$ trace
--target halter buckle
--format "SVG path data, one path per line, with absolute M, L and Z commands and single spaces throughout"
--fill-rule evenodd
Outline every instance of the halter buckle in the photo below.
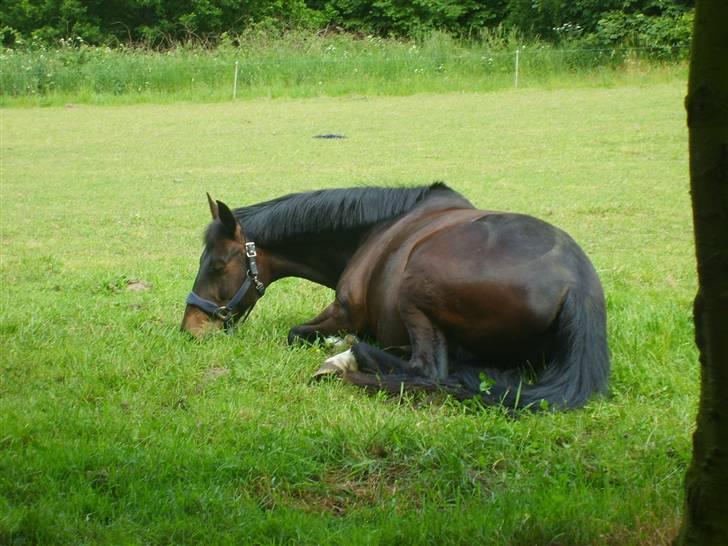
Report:
M 221 306 L 214 312 L 214 316 L 224 322 L 229 322 L 232 318 L 232 310 L 225 306 Z
M 245 245 L 245 253 L 247 258 L 254 258 L 257 256 L 255 244 L 254 242 L 246 242 Z

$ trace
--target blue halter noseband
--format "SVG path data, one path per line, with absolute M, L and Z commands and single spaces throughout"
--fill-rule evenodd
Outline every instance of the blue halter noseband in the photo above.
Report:
M 240 287 L 228 303 L 221 306 L 209 300 L 202 298 L 193 291 L 190 292 L 186 299 L 186 304 L 194 306 L 200 309 L 211 317 L 223 321 L 226 328 L 233 324 L 234 310 L 241 301 L 252 285 L 254 285 L 258 296 L 256 300 L 247 311 L 243 320 L 244 323 L 258 299 L 264 295 L 265 291 L 265 286 L 258 278 L 258 271 L 256 259 L 257 254 L 254 242 L 245 242 L 245 257 L 247 264 L 247 269 L 245 279 Z

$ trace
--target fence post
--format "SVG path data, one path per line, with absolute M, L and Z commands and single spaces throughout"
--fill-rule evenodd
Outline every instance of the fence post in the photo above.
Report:
M 515 88 L 517 89 L 519 86 L 519 64 L 520 52 L 520 48 L 519 46 L 516 50 L 515 57 Z
M 233 95 L 233 100 L 235 100 L 237 95 L 238 72 L 239 66 L 239 62 L 235 60 L 234 73 Z

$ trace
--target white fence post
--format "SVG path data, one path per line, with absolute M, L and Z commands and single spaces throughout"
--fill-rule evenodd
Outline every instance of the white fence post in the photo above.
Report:
M 519 86 L 519 68 L 520 52 L 520 48 L 516 48 L 515 59 L 515 88 L 517 89 Z
M 233 100 L 235 100 L 237 95 L 238 72 L 239 66 L 239 62 L 235 60 L 234 73 L 233 95 Z

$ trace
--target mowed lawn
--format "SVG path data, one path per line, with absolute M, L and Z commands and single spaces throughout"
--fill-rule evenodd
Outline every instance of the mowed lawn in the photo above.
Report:
M 691 318 L 695 279 L 683 100 L 685 81 L 606 89 L 530 90 L 491 93 L 237 101 L 233 103 L 3 109 L 2 117 L 0 341 L 0 544 L 415 544 L 616 545 L 668 543 L 679 521 L 698 391 L 698 367 Z M 310 385 L 308 378 L 328 352 L 323 347 L 288 348 L 287 328 L 312 316 L 332 299 L 332 291 L 297 279 L 273 284 L 242 330 L 195 343 L 178 333 L 179 322 L 196 271 L 203 229 L 209 219 L 205 191 L 235 207 L 293 192 L 340 186 L 425 184 L 442 179 L 483 208 L 530 213 L 566 229 L 592 257 L 607 292 L 613 370 L 610 397 L 569 413 L 509 416 L 500 411 L 426 396 L 376 397 L 333 381 Z M 346 135 L 347 139 L 313 139 L 327 133 Z

